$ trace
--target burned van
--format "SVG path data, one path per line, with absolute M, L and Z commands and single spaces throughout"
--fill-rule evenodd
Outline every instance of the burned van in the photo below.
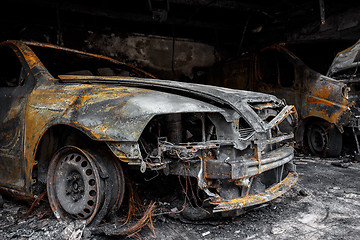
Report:
M 208 83 L 238 89 L 245 89 L 272 94 L 295 106 L 299 115 L 299 124 L 296 130 L 296 146 L 305 152 L 310 152 L 315 155 L 323 157 L 336 157 L 340 155 L 345 145 L 360 153 L 358 138 L 359 130 L 359 106 L 358 86 L 357 73 L 359 44 L 356 44 L 347 50 L 338 54 L 328 72 L 322 74 L 306 65 L 299 57 L 289 50 L 290 45 L 284 44 L 276 44 L 262 49 L 256 52 L 246 54 L 239 58 L 217 65 L 210 75 Z M 316 51 L 311 54 L 322 54 Z

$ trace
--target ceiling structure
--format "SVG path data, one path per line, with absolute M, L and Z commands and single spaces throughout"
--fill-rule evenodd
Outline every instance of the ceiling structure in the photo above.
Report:
M 74 47 L 80 45 L 80 39 L 84 39 L 89 32 L 122 34 L 137 33 L 156 35 L 179 38 L 188 38 L 207 43 L 229 52 L 235 55 L 249 48 L 280 41 L 289 41 L 322 39 L 346 39 L 355 40 L 359 38 L 360 2 L 354 5 L 353 1 L 345 0 L 339 1 L 317 0 L 280 0 L 276 1 L 260 0 L 140 0 L 117 1 L 103 0 L 72 1 L 68 0 L 62 1 L 36 0 L 29 1 L 12 0 L 7 7 L 2 7 L 0 20 L 1 30 L 1 40 L 12 39 L 19 39 L 43 41 Z

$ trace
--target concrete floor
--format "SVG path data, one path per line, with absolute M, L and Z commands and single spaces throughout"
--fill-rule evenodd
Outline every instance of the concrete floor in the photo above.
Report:
M 351 162 L 343 164 L 344 158 L 338 159 L 323 159 L 308 157 L 297 157 L 295 161 L 299 175 L 299 181 L 293 189 L 284 196 L 275 200 L 264 207 L 257 209 L 235 218 L 218 221 L 186 222 L 165 217 L 155 219 L 155 233 L 157 239 L 304 239 L 308 240 L 315 239 L 360 239 L 360 163 Z M 39 215 L 25 219 L 25 214 L 30 206 L 5 199 L 4 207 L 0 211 L 0 239 L 85 239 L 105 240 L 114 238 L 96 235 L 81 225 L 67 225 L 57 222 L 53 216 L 38 220 Z M 154 235 L 145 227 L 135 238 L 154 239 Z

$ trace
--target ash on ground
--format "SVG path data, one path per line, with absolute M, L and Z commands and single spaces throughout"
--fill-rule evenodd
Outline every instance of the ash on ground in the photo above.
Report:
M 297 170 L 299 174 L 299 180 L 292 190 L 281 197 L 260 208 L 255 209 L 237 217 L 218 219 L 208 219 L 192 221 L 175 214 L 154 216 L 152 220 L 154 232 L 147 226 L 143 227 L 141 231 L 130 237 L 117 235 L 116 239 L 134 238 L 149 239 L 292 239 L 358 239 L 360 235 L 360 164 L 356 161 L 352 161 L 345 157 L 334 159 L 322 159 L 300 155 L 294 161 L 297 166 Z M 102 227 L 94 228 L 85 227 L 84 222 L 80 221 L 69 224 L 58 222 L 44 203 L 31 214 L 27 214 L 29 210 L 29 205 L 4 198 L 4 204 L 0 211 L 0 239 L 61 239 L 72 240 L 87 239 L 102 240 L 115 239 L 109 236 L 98 230 Z M 109 225 L 107 230 L 114 231 L 118 225 Z M 163 201 L 161 205 L 168 205 Z

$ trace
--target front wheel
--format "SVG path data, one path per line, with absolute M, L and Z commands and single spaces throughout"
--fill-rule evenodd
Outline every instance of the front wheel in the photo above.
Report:
M 109 212 L 114 211 L 120 206 L 124 192 L 124 178 L 120 165 L 104 157 L 100 157 L 98 154 L 83 150 L 74 146 L 67 146 L 56 152 L 49 165 L 47 180 L 47 188 L 50 205 L 55 215 L 59 220 L 70 221 L 74 219 L 85 219 L 88 226 L 90 224 L 94 225 L 98 224 Z
M 312 154 L 323 157 L 337 157 L 341 154 L 342 146 L 342 136 L 336 126 L 327 122 L 322 122 L 318 121 L 310 124 L 307 129 L 307 140 L 308 146 Z

